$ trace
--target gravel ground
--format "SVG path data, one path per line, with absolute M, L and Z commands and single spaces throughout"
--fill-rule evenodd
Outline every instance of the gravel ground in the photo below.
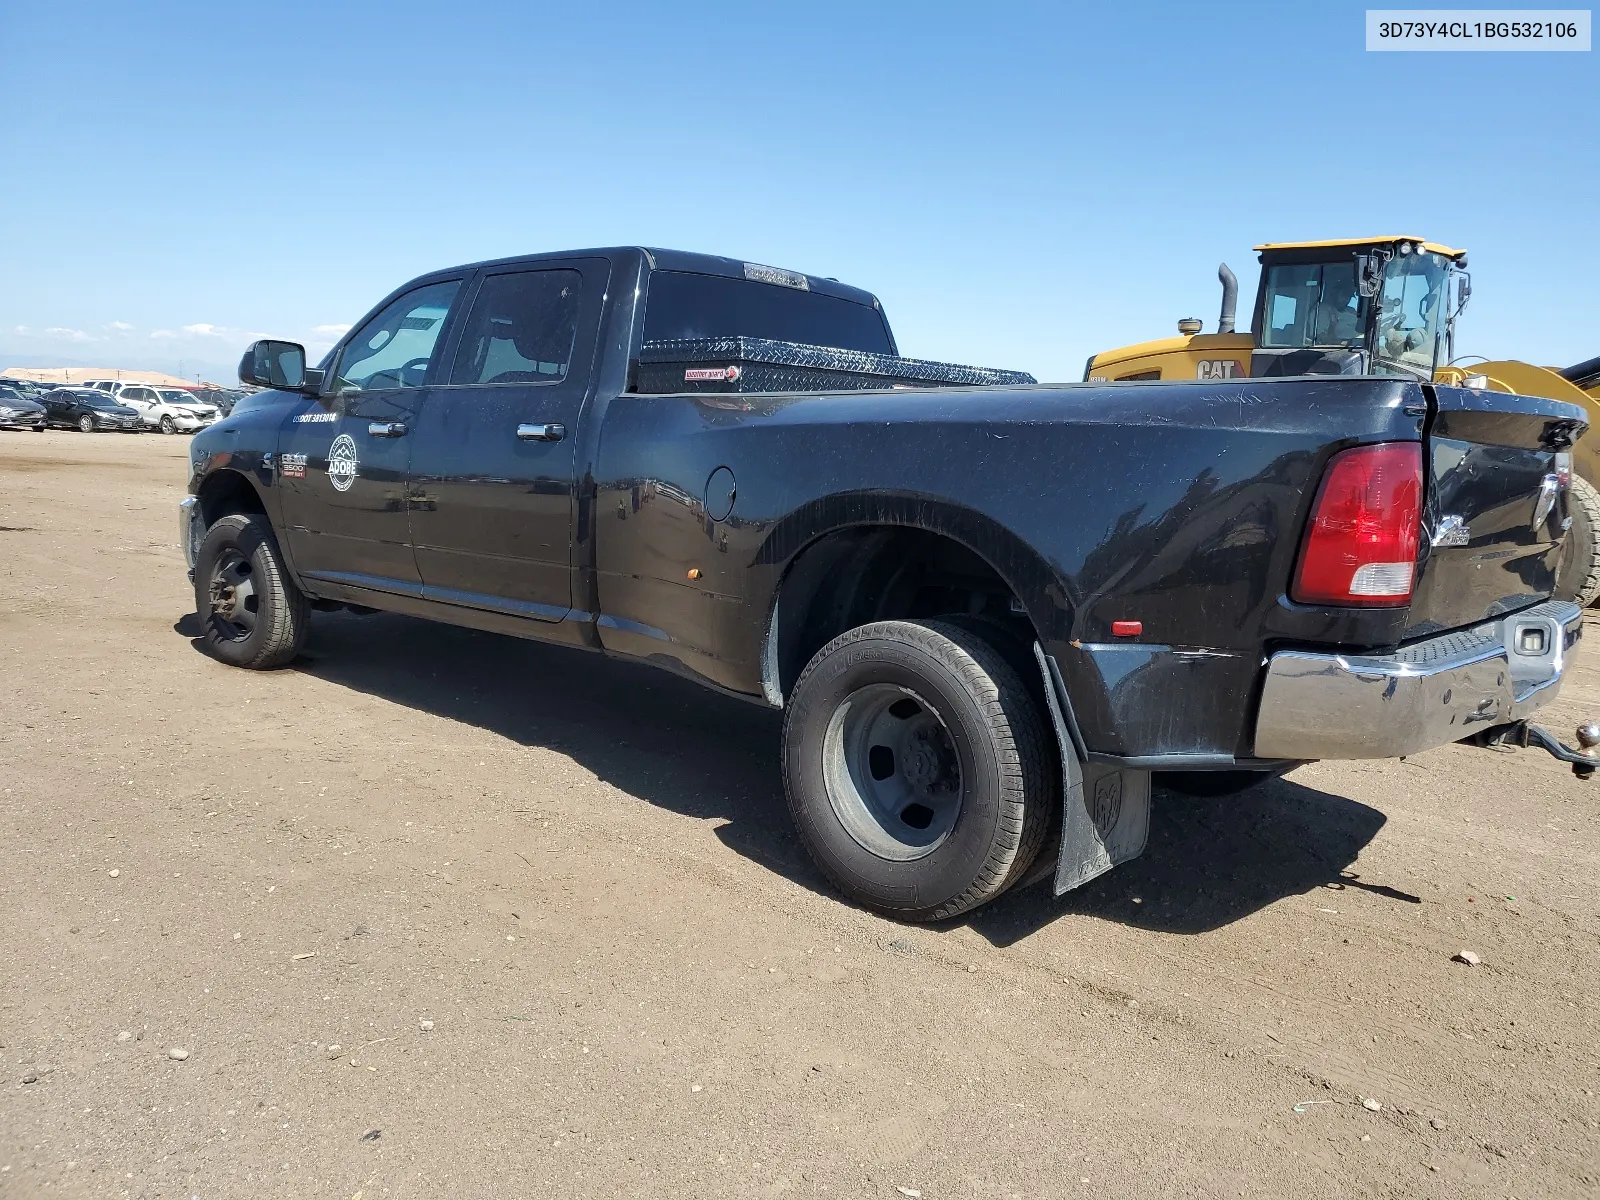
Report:
M 215 664 L 191 645 L 193 602 L 175 542 L 186 438 L 0 431 L 0 1062 L 0 1196 L 279 1197 L 605 1196 L 1126 1197 L 1575 1196 L 1600 1192 L 1600 791 L 1543 754 L 1445 748 L 1402 762 L 1310 765 L 1241 799 L 1200 802 L 1158 792 L 1148 854 L 1065 898 L 1035 886 L 948 926 L 905 928 L 848 907 L 830 893 L 790 833 L 778 781 L 776 717 L 643 667 L 394 616 L 317 615 L 307 655 L 288 670 L 252 674 Z M 1600 707 L 1599 650 L 1589 646 L 1547 721 L 1564 732 Z

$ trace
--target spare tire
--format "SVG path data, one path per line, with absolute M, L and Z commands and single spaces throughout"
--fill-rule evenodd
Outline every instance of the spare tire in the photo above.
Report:
M 1574 474 L 1571 480 L 1568 505 L 1571 524 L 1563 545 L 1558 565 L 1554 595 L 1556 599 L 1573 601 L 1586 608 L 1600 596 L 1600 492 L 1588 481 Z

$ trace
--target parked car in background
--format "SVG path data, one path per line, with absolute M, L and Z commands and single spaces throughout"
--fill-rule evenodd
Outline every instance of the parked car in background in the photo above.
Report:
M 58 388 L 44 396 L 45 419 L 49 426 L 64 428 L 76 428 L 83 432 L 110 431 L 140 432 L 145 426 L 140 411 L 119 403 L 113 398 L 98 390 L 86 387 Z
M 13 387 L 0 385 L 0 428 L 41 430 L 45 428 L 44 417 L 45 411 L 43 406 Z
M 53 389 L 48 385 L 44 385 L 34 380 L 17 377 L 0 377 L 0 387 L 13 389 L 24 397 L 36 402 L 40 400 L 45 393 Z
M 142 384 L 123 384 L 112 395 L 117 402 L 137 410 L 146 426 L 159 429 L 163 433 L 194 432 L 211 424 L 218 418 L 218 408 L 197 398 L 187 390 L 176 388 L 163 388 Z
M 244 391 L 207 387 L 196 389 L 193 394 L 196 398 L 217 408 L 221 416 L 231 415 L 238 401 L 248 394 Z

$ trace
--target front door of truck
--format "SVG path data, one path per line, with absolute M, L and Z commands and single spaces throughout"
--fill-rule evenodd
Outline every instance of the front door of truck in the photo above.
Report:
M 552 621 L 561 620 L 571 608 L 577 426 L 589 384 L 609 266 L 605 260 L 581 259 L 483 273 L 462 319 L 450 368 L 430 390 L 412 445 L 411 531 L 425 594 L 432 598 Z
M 432 282 L 403 294 L 365 322 L 342 348 L 324 393 L 295 408 L 281 430 L 277 465 L 283 524 L 293 565 L 300 575 L 415 594 L 421 583 L 412 547 L 407 506 L 407 482 L 415 428 L 461 279 Z

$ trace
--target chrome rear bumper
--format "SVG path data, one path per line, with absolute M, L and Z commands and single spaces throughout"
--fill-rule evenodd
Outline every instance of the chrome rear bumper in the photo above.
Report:
M 1388 758 L 1411 754 L 1462 739 L 1487 728 L 1523 718 L 1555 697 L 1570 653 L 1582 635 L 1583 611 L 1574 603 L 1551 601 L 1476 627 L 1419 641 L 1388 655 L 1359 656 L 1293 650 L 1276 652 L 1269 659 L 1256 728 L 1254 752 L 1258 758 L 1295 760 Z

